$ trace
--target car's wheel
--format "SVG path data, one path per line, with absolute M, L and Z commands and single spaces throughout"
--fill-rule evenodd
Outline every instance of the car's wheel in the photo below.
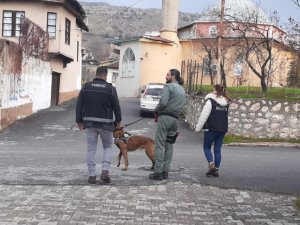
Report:
M 144 111 L 140 110 L 140 117 L 144 117 L 145 114 Z

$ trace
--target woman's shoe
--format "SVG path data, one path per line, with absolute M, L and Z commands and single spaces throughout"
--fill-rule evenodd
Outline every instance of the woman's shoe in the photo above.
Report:
M 213 175 L 217 170 L 214 163 L 210 163 L 212 164 L 209 164 L 208 171 L 206 174 L 206 177 L 210 177 L 213 176 Z
M 214 177 L 219 177 L 219 170 L 217 168 L 216 170 L 213 174 Z

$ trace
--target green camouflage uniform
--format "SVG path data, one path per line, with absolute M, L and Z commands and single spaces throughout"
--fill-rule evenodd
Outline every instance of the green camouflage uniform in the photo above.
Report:
M 167 136 L 175 136 L 177 131 L 178 125 L 178 121 L 175 117 L 179 117 L 183 110 L 183 108 L 186 102 L 186 95 L 184 90 L 182 86 L 177 83 L 179 82 L 175 81 L 171 83 L 168 83 L 164 86 L 163 93 L 158 105 L 155 110 L 159 116 L 156 130 L 155 139 L 155 162 L 154 173 L 169 172 L 170 164 L 172 159 L 173 153 L 173 144 L 166 142 Z M 170 115 L 164 115 L 168 113 Z

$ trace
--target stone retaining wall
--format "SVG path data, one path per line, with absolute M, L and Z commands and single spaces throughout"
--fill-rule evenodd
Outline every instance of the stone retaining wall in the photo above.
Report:
M 300 102 L 288 102 L 277 100 L 249 99 L 236 99 L 230 104 L 229 111 L 229 133 L 230 133 L 247 137 L 264 138 L 278 138 L 289 139 L 300 138 Z M 198 119 L 201 113 L 204 103 L 204 98 L 199 96 L 188 96 L 188 103 L 186 107 L 185 114 L 186 121 L 194 131 Z

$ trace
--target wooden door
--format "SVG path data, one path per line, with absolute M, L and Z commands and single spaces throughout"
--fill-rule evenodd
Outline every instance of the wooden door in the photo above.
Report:
M 51 97 L 51 105 L 57 105 L 59 102 L 59 97 L 60 81 L 60 74 L 55 72 L 52 72 L 52 80 Z

